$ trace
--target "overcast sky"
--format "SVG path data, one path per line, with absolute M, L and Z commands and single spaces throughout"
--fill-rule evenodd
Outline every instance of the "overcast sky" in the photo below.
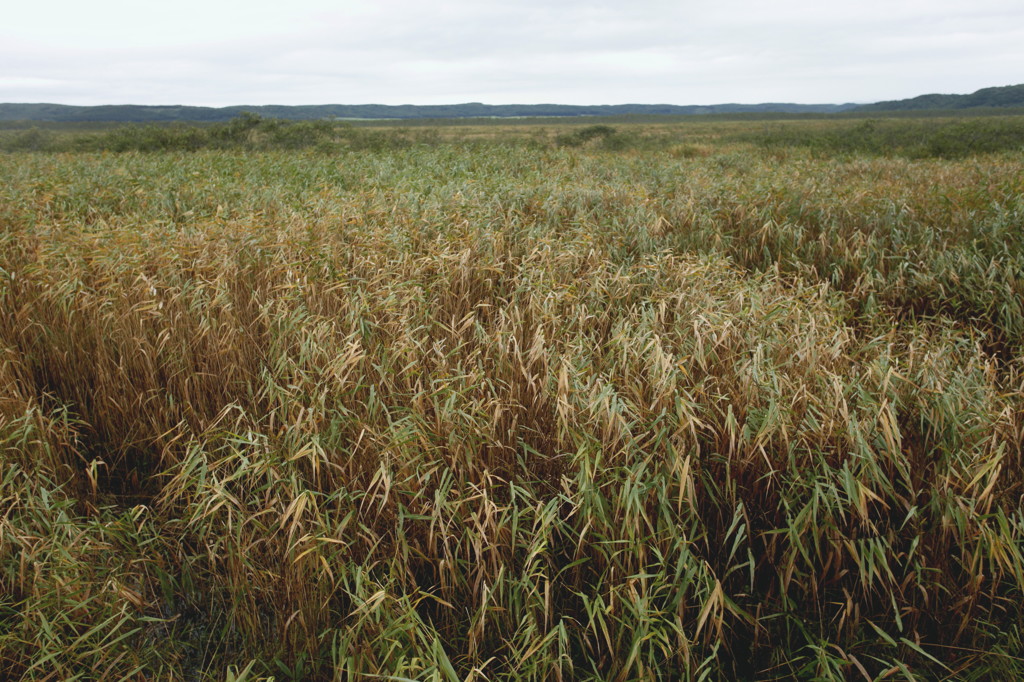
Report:
M 448 0 L 420 2 L 409 0 L 296 0 L 290 7 L 279 0 L 180 0 L 155 4 L 134 0 L 8 2 L 0 15 L 0 102 L 52 102 L 70 104 L 340 104 L 545 103 L 588 104 L 643 103 L 697 104 L 779 102 L 826 103 L 879 101 L 935 92 L 964 94 L 988 86 L 1024 83 L 1024 3 L 1019 0 L 863 0 L 859 2 L 715 0 Z

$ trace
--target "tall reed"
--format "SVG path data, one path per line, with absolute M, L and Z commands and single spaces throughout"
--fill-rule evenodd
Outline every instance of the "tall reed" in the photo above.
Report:
M 0 167 L 0 499 L 0 667 L 13 678 L 342 679 L 375 676 L 442 679 L 969 678 L 1020 676 L 1024 522 L 1020 513 L 1024 407 L 1021 350 L 1021 158 L 1016 155 L 949 161 L 814 158 L 723 144 L 706 155 L 604 147 L 544 147 L 503 138 L 334 156 L 301 152 L 8 156 Z

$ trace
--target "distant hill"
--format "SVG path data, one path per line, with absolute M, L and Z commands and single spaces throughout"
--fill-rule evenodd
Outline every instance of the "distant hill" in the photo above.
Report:
M 931 110 L 935 109 L 948 110 L 979 108 L 1024 107 L 1024 84 L 985 88 L 968 95 L 927 94 L 909 99 L 880 102 L 853 108 L 856 112 Z
M 251 112 L 264 117 L 297 120 L 329 119 L 403 119 L 504 117 L 562 117 L 649 114 L 687 115 L 733 113 L 835 113 L 854 108 L 854 104 L 795 104 L 787 103 L 696 105 L 684 106 L 661 104 L 652 105 L 636 104 L 585 106 L 549 104 L 525 105 L 491 105 L 476 103 L 445 105 L 324 105 L 290 106 L 277 105 L 213 107 L 179 106 L 112 105 L 86 107 L 54 104 L 8 104 L 0 104 L 0 121 L 97 122 L 220 122 L 232 119 L 244 112 Z
M 877 112 L 949 111 L 963 109 L 1024 107 L 1024 84 L 982 89 L 968 95 L 927 94 L 909 99 L 880 102 L 866 105 L 846 104 L 805 104 L 783 103 L 698 105 L 636 104 L 583 106 L 551 104 L 529 104 L 490 105 L 479 103 L 443 105 L 343 105 L 337 104 L 296 106 L 272 105 L 215 107 L 124 105 L 85 106 L 49 104 L 0 103 L 0 121 L 32 121 L 61 123 L 88 122 L 156 123 L 161 122 L 224 122 L 248 111 L 266 118 L 297 120 L 335 119 L 369 120 L 378 119 L 414 120 L 419 119 L 557 117 L 647 115 L 756 114 L 828 114 L 845 112 L 852 115 Z

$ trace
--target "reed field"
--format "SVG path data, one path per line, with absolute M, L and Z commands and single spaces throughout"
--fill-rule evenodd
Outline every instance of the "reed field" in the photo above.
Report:
M 399 128 L 240 120 L 220 127 L 0 131 L 0 354 L 0 678 L 16 680 L 823 680 L 987 680 L 1024 676 L 1024 118 L 956 120 L 564 124 Z

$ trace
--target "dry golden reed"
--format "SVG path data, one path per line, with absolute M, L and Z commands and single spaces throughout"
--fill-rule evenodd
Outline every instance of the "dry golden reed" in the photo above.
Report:
M 501 136 L 491 139 L 328 155 L 303 152 L 7 155 L 0 168 L 0 670 L 13 679 L 708 679 L 973 679 L 1024 675 L 1020 605 L 1024 586 L 1022 318 L 1022 156 L 1013 153 L 955 161 L 816 156 L 704 140 L 699 155 L 679 147 L 574 147 Z

